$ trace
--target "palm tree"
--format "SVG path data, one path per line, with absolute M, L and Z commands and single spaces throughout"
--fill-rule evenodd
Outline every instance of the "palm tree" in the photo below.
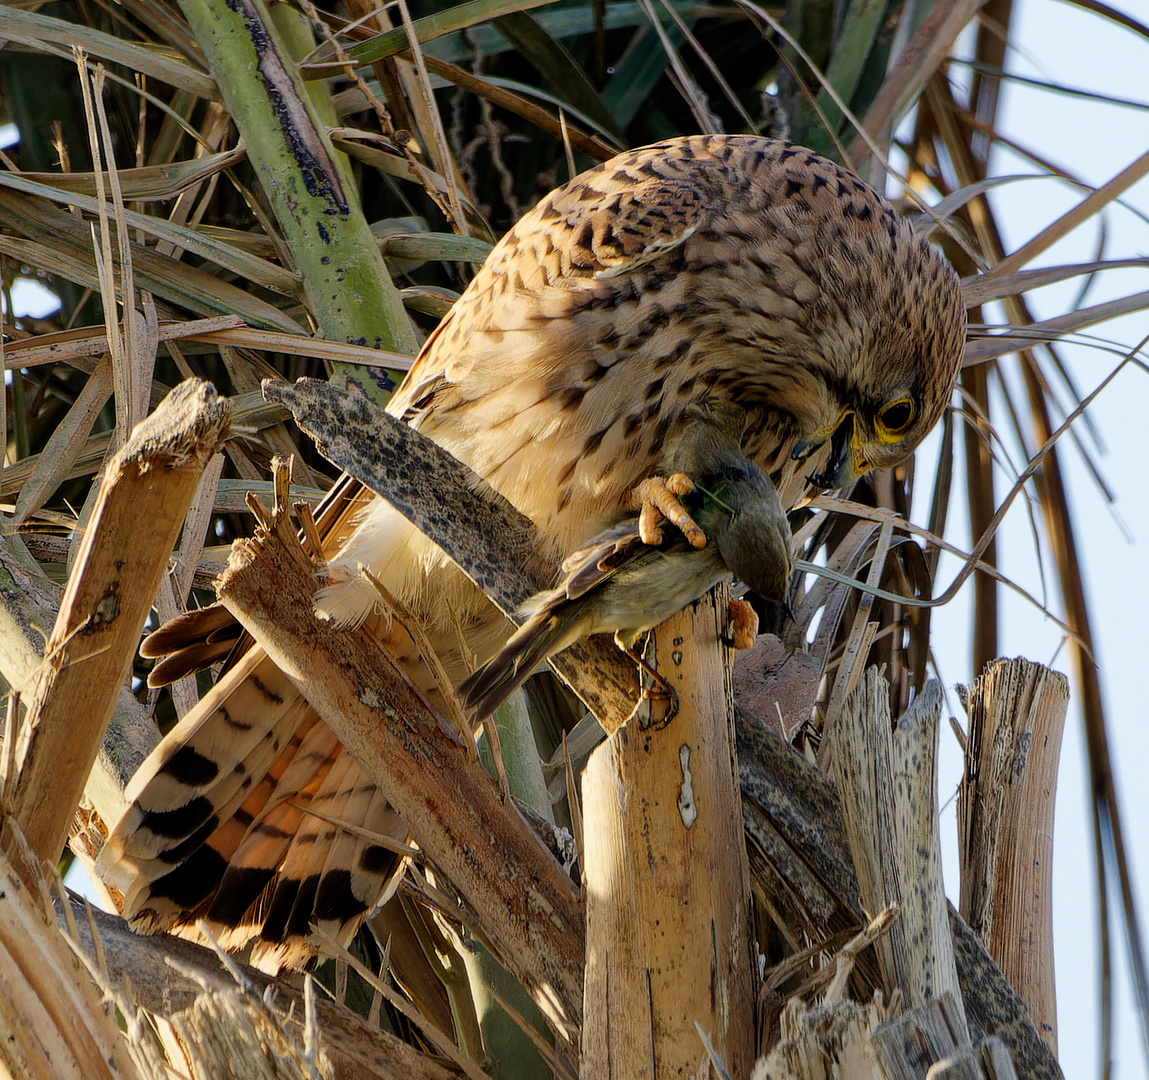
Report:
M 135 598 L 141 622 L 153 600 L 160 621 L 205 600 L 233 541 L 253 528 L 242 494 L 252 489 L 271 502 L 270 456 L 294 452 L 296 493 L 317 502 L 337 472 L 258 389 L 263 376 L 353 379 L 385 393 L 501 234 L 547 190 L 616 150 L 687 132 L 750 131 L 807 145 L 856 169 L 930 232 L 962 277 L 972 326 L 958 393 L 928 456 L 794 519 L 806 564 L 869 580 L 880 596 L 810 574 L 782 645 L 808 655 L 814 694 L 801 727 L 788 732 L 794 752 L 825 762 L 822 725 L 843 715 L 867 665 L 881 664 L 895 717 L 922 696 L 935 654 L 953 655 L 930 614 L 968 596 L 972 679 L 1000 654 L 1003 598 L 1020 589 L 995 544 L 1002 522 L 1026 521 L 1049 562 L 1025 601 L 1061 626 L 1086 733 L 1099 905 L 1104 1062 L 1110 1059 L 1110 904 L 1119 898 L 1142 1026 L 1149 1032 L 1149 995 L 1109 745 L 1075 511 L 1062 474 L 1076 454 L 1093 470 L 1097 439 L 1085 407 L 1142 361 L 1139 332 L 1115 321 L 1145 310 L 1147 295 L 1118 274 L 1131 260 L 1107 254 L 1105 223 L 1149 166 L 1149 155 L 1129 147 L 1128 165 L 1096 189 L 1030 149 L 1028 133 L 1003 134 L 1000 116 L 1013 13 L 1009 0 L 890 4 L 791 2 L 783 12 L 746 0 L 722 7 L 667 0 L 402 5 L 379 12 L 363 0 L 338 4 L 133 0 L 117 4 L 70 2 L 0 6 L 0 119 L 16 127 L 0 172 L 0 249 L 5 309 L 6 523 L 0 560 L 13 576 L 0 673 L 40 722 L 49 693 L 30 679 L 42 644 L 26 626 L 49 628 L 101 488 L 97 473 L 169 389 L 190 375 L 209 379 L 234 402 L 236 435 L 208 468 L 170 575 Z M 427 1016 L 453 1039 L 459 1069 L 493 1056 L 506 1077 L 578 1071 L 568 1051 L 520 1032 L 495 1033 L 478 999 L 493 995 L 512 1017 L 532 1004 L 489 957 L 465 966 L 431 913 L 440 894 L 420 879 L 329 980 L 350 1003 L 345 964 L 366 964 L 362 1011 L 385 1030 L 393 1067 L 435 1074 Z M 524 771 L 542 781 L 546 812 L 578 832 L 579 808 L 565 779 L 563 735 L 585 754 L 598 730 L 550 679 L 540 679 L 498 735 L 516 795 Z M 823 992 L 833 955 L 855 931 L 857 900 L 836 897 L 836 923 L 784 927 L 750 840 L 756 943 L 779 1001 Z M 106 746 L 147 745 L 210 686 L 210 678 L 147 696 L 138 659 L 130 675 L 139 707 L 121 701 Z M 1059 179 L 1068 201 L 1023 243 L 1001 208 L 1003 145 L 1015 170 Z M 121 808 L 128 764 L 105 768 L 110 784 L 91 782 L 69 846 L 88 865 Z M 445 957 L 440 986 L 375 991 L 381 946 L 398 963 L 432 945 Z M 63 781 L 22 814 L 14 778 L 4 798 L 22 832 L 52 839 L 76 809 Z M 307 162 L 328 156 L 351 210 L 321 245 L 312 226 L 330 193 L 308 189 Z M 218 990 L 220 1028 L 282 1032 L 274 1015 Z M 118 1000 L 131 1020 L 152 1024 L 177 1065 L 169 1008 L 144 991 Z M 1073 229 L 1092 222 L 1103 239 L 1093 257 L 1070 264 L 1050 249 Z M 1080 3 L 1085 25 L 1144 39 L 1149 28 L 1100 4 Z M 94 749 L 120 690 L 110 675 L 85 707 Z M 252 34 L 227 37 L 228 20 L 274 46 L 285 66 L 253 65 Z M 864 953 L 851 973 L 853 994 L 864 1001 L 880 978 Z M 178 539 L 176 526 L 132 541 L 166 561 Z M 136 1069 L 157 1069 L 154 1044 L 130 1023 Z M 1071 340 L 1095 350 L 1088 387 L 1064 351 Z M 1056 282 L 1081 283 L 1054 313 L 1034 293 Z M 32 283 L 54 299 L 46 314 L 20 314 Z M 139 959 L 121 945 L 136 986 L 165 945 Z M 342 1020 L 328 1010 L 316 1024 L 329 1047 Z M 332 257 L 349 269 L 337 295 L 328 285 Z M 758 1053 L 774 1039 L 765 1006 Z M 177 1020 L 185 1044 L 209 1037 Z M 91 759 L 77 764 L 71 788 L 82 788 Z M 882 525 L 888 510 L 917 529 Z M 287 127 L 314 141 L 284 144 Z M 1086 294 L 1112 280 L 1105 303 Z M 13 763 L 26 750 L 9 738 Z

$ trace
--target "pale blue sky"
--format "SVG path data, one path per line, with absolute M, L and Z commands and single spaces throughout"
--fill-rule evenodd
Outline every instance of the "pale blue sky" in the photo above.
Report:
M 1149 753 L 1144 684 L 1149 665 L 1149 515 L 1144 466 L 1149 435 L 1149 375 L 1130 366 L 1089 410 L 1107 445 L 1100 465 L 1118 500 L 1109 508 L 1076 452 L 1067 442 L 1061 452 L 1091 604 L 1114 762 L 1139 899 L 1149 898 L 1149 787 L 1144 772 Z M 1008 70 L 1036 79 L 1141 102 L 1141 108 L 1104 105 L 1013 83 L 1004 90 L 999 126 L 1007 134 L 1092 185 L 1103 184 L 1149 149 L 1149 41 L 1059 0 L 1017 0 Z M 1063 745 L 1055 831 L 1054 908 L 1061 1061 L 1068 1080 L 1098 1076 L 1096 899 L 1082 722 L 1075 700 L 1071 707 Z M 1078 191 L 1058 181 L 1042 180 L 1003 185 L 992 197 L 1008 251 L 1019 246 L 1083 197 Z M 1059 627 L 1012 597 L 1004 602 L 1001 654 L 1023 656 L 1070 671 Z M 1115 909 L 1117 1013 L 1113 1076 L 1125 1080 L 1149 1077 L 1125 962 L 1125 941 Z M 932 638 L 946 686 L 970 679 L 969 595 L 935 614 Z M 1042 593 L 1029 519 L 1019 501 L 999 540 L 1000 567 L 1039 597 Z M 1149 223 L 1116 206 L 1106 216 L 1105 257 L 1149 257 Z M 1084 394 L 1092 390 L 1117 361 L 1112 353 L 1069 345 L 1062 350 Z M 1095 220 L 1051 249 L 1038 266 L 1098 259 L 1099 227 Z M 1103 275 L 1093 286 L 1085 305 L 1149 289 L 1149 268 Z M 1079 283 L 1046 289 L 1030 298 L 1036 318 L 1051 317 L 1073 307 Z M 1094 332 L 1130 348 L 1149 333 L 1149 313 L 1101 326 Z M 948 799 L 960 778 L 960 759 L 953 736 L 943 730 L 942 799 Z M 956 811 L 952 803 L 945 813 L 948 888 L 956 895 Z M 998 175 L 1031 172 L 1034 168 L 1008 150 L 998 150 L 990 170 Z M 1124 198 L 1149 216 L 1149 182 L 1141 181 Z M 1144 20 L 1149 11 L 1139 0 L 1123 0 L 1114 6 Z M 943 560 L 938 589 L 949 583 L 957 564 Z M 1025 461 L 1016 447 L 1009 446 L 1014 463 Z M 996 488 L 999 500 L 1007 487 L 1003 477 Z M 1052 606 L 1061 610 L 1050 581 Z

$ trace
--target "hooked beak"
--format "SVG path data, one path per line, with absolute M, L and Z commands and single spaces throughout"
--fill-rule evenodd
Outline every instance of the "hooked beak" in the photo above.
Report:
M 870 464 L 864 459 L 855 428 L 854 414 L 851 410 L 845 414 L 830 437 L 831 453 L 824 472 L 807 477 L 810 483 L 820 488 L 834 490 L 844 488 L 856 481 L 870 468 Z

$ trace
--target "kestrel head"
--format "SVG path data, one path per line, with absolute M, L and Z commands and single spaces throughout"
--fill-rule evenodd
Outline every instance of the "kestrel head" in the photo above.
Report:
M 943 257 L 880 196 L 852 174 L 812 152 L 793 146 L 769 154 L 746 190 L 746 210 L 758 217 L 754 260 L 774 332 L 765 353 L 781 361 L 768 376 L 773 404 L 791 414 L 789 457 L 797 463 L 809 462 L 811 482 L 827 489 L 844 487 L 871 469 L 892 467 L 910 454 L 937 422 L 952 394 L 960 366 L 966 330 L 965 308 L 958 279 Z
M 803 460 L 828 444 L 830 450 L 819 455 L 822 468 L 810 478 L 815 485 L 827 488 L 843 488 L 873 468 L 891 468 L 912 453 L 936 423 L 950 399 L 960 367 L 966 328 L 965 308 L 956 276 L 943 259 L 900 218 L 883 218 L 886 248 L 878 255 L 884 269 L 870 281 L 854 281 L 848 301 L 827 289 L 827 306 L 838 319 L 849 322 L 849 331 L 833 337 L 847 347 L 844 355 L 822 354 L 837 371 L 827 372 L 817 399 L 816 425 L 790 452 L 794 460 Z M 869 249 L 865 234 L 855 234 L 849 241 Z

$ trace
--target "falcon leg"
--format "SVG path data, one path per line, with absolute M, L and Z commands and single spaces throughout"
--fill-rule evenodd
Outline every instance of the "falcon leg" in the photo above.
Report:
M 624 499 L 626 509 L 640 510 L 639 529 L 641 538 L 645 544 L 659 545 L 663 538 L 661 522 L 664 517 L 684 534 L 693 547 L 700 549 L 706 546 L 706 536 L 683 507 L 678 497 L 693 491 L 694 483 L 684 473 L 676 473 L 666 477 L 655 476 L 641 481 Z

